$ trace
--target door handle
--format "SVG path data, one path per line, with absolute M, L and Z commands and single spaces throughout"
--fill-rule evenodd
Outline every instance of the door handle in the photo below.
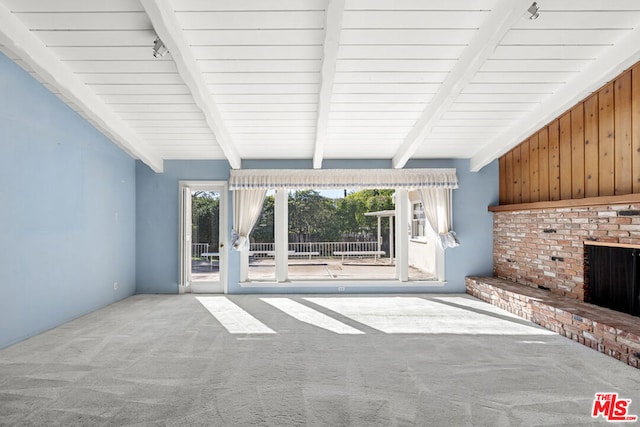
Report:
M 225 247 L 224 246 L 224 243 L 220 243 L 219 246 L 221 248 Z

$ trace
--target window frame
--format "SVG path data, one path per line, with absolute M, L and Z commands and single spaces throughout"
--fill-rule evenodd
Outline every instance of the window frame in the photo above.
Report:
M 427 235 L 426 222 L 426 218 L 424 213 L 424 209 L 423 205 L 421 201 L 412 201 L 411 204 L 411 235 L 410 240 L 415 242 L 426 243 L 428 240 Z M 420 218 L 416 214 L 419 208 L 421 216 Z M 416 233 L 416 227 L 418 227 L 418 233 Z
M 444 250 L 436 248 L 435 262 L 437 279 L 433 281 L 413 281 L 409 279 L 408 254 L 411 237 L 411 223 L 413 203 L 409 201 L 408 189 L 396 189 L 396 218 L 394 230 L 396 238 L 396 246 L 395 259 L 396 271 L 393 278 L 385 279 L 343 279 L 342 282 L 349 286 L 364 287 L 389 286 L 401 286 L 414 284 L 427 284 L 437 286 L 445 285 L 444 272 Z M 289 188 L 280 188 L 275 191 L 274 222 L 274 234 L 276 275 L 275 282 L 255 282 L 242 279 L 240 285 L 264 287 L 276 285 L 280 287 L 303 287 L 307 286 L 332 288 L 341 283 L 330 280 L 298 280 L 293 282 L 288 279 L 288 229 L 289 225 L 288 200 Z M 243 268 L 248 268 L 248 251 L 245 251 L 244 257 L 246 261 L 241 263 Z M 247 278 L 246 271 L 240 278 Z M 338 285 L 338 290 L 342 289 Z

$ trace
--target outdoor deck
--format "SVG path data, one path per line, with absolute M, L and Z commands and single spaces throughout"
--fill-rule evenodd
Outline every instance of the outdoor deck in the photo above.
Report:
M 363 242 L 321 242 L 289 243 L 288 252 L 288 278 L 292 281 L 319 280 L 395 280 L 396 274 L 392 251 L 391 256 L 375 241 Z M 252 243 L 249 252 L 249 267 L 248 276 L 250 281 L 275 281 L 275 243 L 270 243 Z M 219 281 L 218 256 L 206 256 L 210 250 L 209 243 L 194 243 L 192 251 L 194 258 L 192 262 L 192 281 Z M 419 268 L 409 266 L 409 280 L 416 281 L 437 280 L 434 275 Z

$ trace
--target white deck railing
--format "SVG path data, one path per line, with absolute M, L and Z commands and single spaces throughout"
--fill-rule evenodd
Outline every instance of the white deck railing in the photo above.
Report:
M 301 254 L 308 254 L 312 257 L 333 257 L 335 252 L 357 252 L 378 251 L 378 244 L 375 240 L 365 242 L 312 242 L 290 243 L 288 249 L 290 253 Z M 268 243 L 251 243 L 250 248 L 250 252 L 255 252 L 254 256 L 259 257 L 269 256 L 265 254 L 275 252 L 275 245 L 272 241 Z M 202 257 L 202 253 L 209 253 L 209 243 L 192 243 L 192 257 L 197 258 Z
M 198 258 L 202 257 L 202 253 L 206 253 L 209 252 L 209 243 L 192 243 L 192 257 L 194 258 Z
M 369 241 L 367 242 L 313 242 L 289 243 L 288 250 L 296 254 L 308 254 L 313 257 L 333 257 L 335 252 L 343 251 L 357 252 L 378 251 L 378 243 L 375 241 Z M 250 252 L 256 252 L 255 257 L 266 256 L 262 254 L 268 252 L 273 253 L 275 250 L 275 244 L 272 242 L 268 243 L 250 243 Z

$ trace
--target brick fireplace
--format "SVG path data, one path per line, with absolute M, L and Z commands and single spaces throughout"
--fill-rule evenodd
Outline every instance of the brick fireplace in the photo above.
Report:
M 640 273 L 638 259 L 634 258 L 630 266 L 619 257 L 630 249 L 636 257 L 640 250 L 640 64 L 636 63 L 517 144 L 499 157 L 499 204 L 488 208 L 494 215 L 494 277 L 467 277 L 467 292 L 519 315 L 569 338 L 640 368 L 640 317 L 632 315 L 639 313 Z M 595 246 L 621 248 L 625 250 L 607 248 L 597 252 Z M 590 290 L 588 280 L 590 273 L 594 280 Z M 592 252 L 591 263 L 587 262 L 588 252 Z
M 494 272 L 495 276 L 536 288 L 548 289 L 554 293 L 585 301 L 589 300 L 586 282 L 584 241 L 590 241 L 633 244 L 640 244 L 640 205 L 619 204 L 587 207 L 570 207 L 512 211 L 494 213 Z
M 494 213 L 494 277 L 467 277 L 468 293 L 578 342 L 622 361 L 636 368 L 640 368 L 640 317 L 589 304 L 585 241 L 627 245 L 640 245 L 640 202 L 602 205 L 562 207 L 539 207 L 534 205 L 529 209 L 492 209 Z

